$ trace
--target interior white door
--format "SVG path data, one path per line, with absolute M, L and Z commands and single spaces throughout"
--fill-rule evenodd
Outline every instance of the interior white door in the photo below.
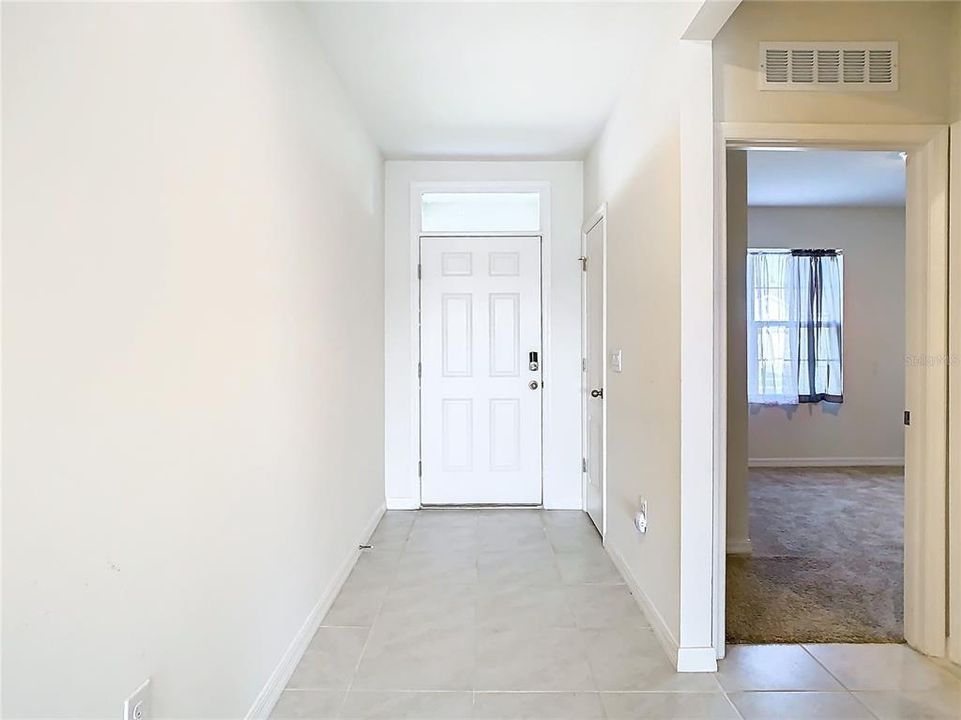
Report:
M 605 404 L 604 393 L 606 376 L 605 299 L 605 220 L 603 216 L 585 232 L 584 243 L 585 270 L 583 286 L 584 306 L 584 342 L 585 360 L 583 390 L 584 415 L 585 499 L 587 512 L 601 535 L 605 534 L 606 493 L 605 488 Z
M 541 504 L 542 494 L 541 258 L 539 237 L 421 237 L 421 412 L 422 504 Z

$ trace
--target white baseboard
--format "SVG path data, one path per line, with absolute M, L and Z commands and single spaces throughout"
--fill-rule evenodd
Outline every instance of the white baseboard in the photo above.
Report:
M 893 466 L 904 466 L 904 457 L 809 457 L 807 458 L 749 458 L 748 467 L 768 468 L 784 467 L 788 468 L 799 467 L 846 467 L 863 466 L 870 467 Z
M 267 720 L 320 624 L 336 598 L 360 555 L 359 546 L 368 542 L 385 511 L 385 506 L 381 504 L 373 514 L 319 599 L 296 634 L 245 716 L 246 720 Z
M 411 498 L 392 498 L 388 497 L 386 500 L 386 509 L 391 510 L 419 510 L 421 507 L 419 500 Z
M 676 668 L 679 673 L 717 672 L 717 653 L 714 647 L 684 647 L 678 649 Z
M 655 635 L 672 664 L 676 664 L 678 652 L 678 643 L 661 615 L 653 605 L 647 595 L 641 588 L 620 553 L 610 545 L 605 545 L 606 550 L 617 568 L 625 580 L 632 594 L 645 616 L 651 624 Z
M 748 538 L 728 538 L 727 543 L 727 554 L 744 555 L 751 555 L 753 550 L 751 540 Z

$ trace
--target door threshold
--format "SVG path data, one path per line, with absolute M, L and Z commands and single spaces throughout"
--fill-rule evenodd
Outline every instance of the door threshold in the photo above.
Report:
M 510 504 L 488 503 L 460 504 L 424 504 L 420 505 L 422 509 L 448 509 L 452 510 L 485 509 L 503 509 L 507 510 L 514 509 L 543 509 L 543 504 Z

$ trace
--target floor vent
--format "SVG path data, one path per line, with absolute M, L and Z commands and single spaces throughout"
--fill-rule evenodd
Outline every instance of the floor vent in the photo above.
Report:
M 898 42 L 814 42 L 800 43 L 764 42 L 760 44 L 759 69 L 759 82 L 761 90 L 800 91 L 892 91 L 898 89 Z

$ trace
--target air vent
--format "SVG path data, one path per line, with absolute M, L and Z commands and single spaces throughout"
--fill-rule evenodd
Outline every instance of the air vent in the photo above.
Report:
M 760 44 L 760 89 L 765 90 L 802 91 L 890 91 L 898 89 L 898 42 L 846 42 L 842 43 L 808 42 L 780 43 L 766 42 Z

